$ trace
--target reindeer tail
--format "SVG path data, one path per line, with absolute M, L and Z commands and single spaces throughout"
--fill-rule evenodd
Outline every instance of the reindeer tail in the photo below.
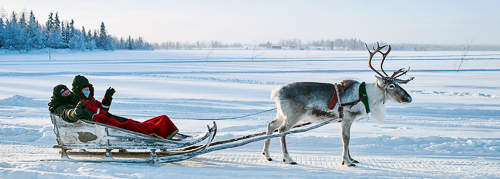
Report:
M 271 93 L 270 98 L 273 99 L 278 97 L 280 90 L 281 92 L 282 86 L 279 87 L 274 89 L 273 89 Z

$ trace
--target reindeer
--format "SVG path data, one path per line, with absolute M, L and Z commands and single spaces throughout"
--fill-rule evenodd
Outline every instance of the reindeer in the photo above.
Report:
M 399 103 L 410 103 L 413 98 L 398 84 L 405 84 L 414 79 L 411 77 L 406 80 L 397 79 L 409 71 L 402 68 L 392 74 L 392 76 L 388 76 L 382 67 L 386 57 L 391 50 L 391 45 L 385 53 L 380 51 L 387 46 L 385 45 L 381 47 L 377 42 L 377 47 L 372 53 L 366 44 L 365 45 L 369 53 L 369 67 L 378 75 L 375 82 L 369 83 L 360 83 L 354 80 L 343 80 L 340 85 L 327 83 L 305 82 L 293 82 L 277 88 L 272 91 L 271 98 L 276 100 L 277 110 L 276 118 L 267 124 L 267 135 L 271 135 L 275 129 L 278 129 L 278 133 L 286 132 L 299 121 L 317 123 L 321 123 L 332 119 L 341 118 L 343 149 L 343 160 L 342 164 L 346 166 L 356 166 L 357 161 L 351 158 L 349 151 L 350 133 L 350 129 L 353 122 L 369 118 L 368 113 L 378 122 L 381 123 L 385 120 L 386 112 L 385 103 L 387 100 Z M 283 162 L 290 164 L 298 164 L 288 155 L 285 136 L 280 138 L 283 155 Z M 382 60 L 380 66 L 382 74 L 373 68 L 371 64 L 372 58 L 377 52 L 382 54 Z M 270 139 L 266 139 L 262 154 L 268 161 L 272 161 L 269 152 Z M 331 99 L 337 97 L 339 104 L 328 104 Z M 361 95 L 359 92 L 367 91 Z

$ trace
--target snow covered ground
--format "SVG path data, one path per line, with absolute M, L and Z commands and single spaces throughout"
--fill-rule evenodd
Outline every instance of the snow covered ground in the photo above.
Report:
M 412 66 L 407 76 L 414 76 L 415 80 L 403 86 L 413 97 L 413 102 L 406 105 L 387 103 L 388 117 L 383 125 L 370 120 L 353 124 L 350 149 L 352 157 L 361 162 L 355 167 L 345 167 L 341 165 L 342 146 L 339 124 L 332 124 L 304 133 L 289 135 L 287 139 L 289 151 L 298 165 L 286 165 L 281 162 L 282 155 L 278 139 L 271 140 L 271 154 L 274 160 L 269 163 L 260 155 L 264 142 L 257 142 L 237 148 L 208 153 L 189 160 L 176 163 L 151 165 L 146 164 L 48 162 L 40 159 L 56 159 L 60 157 L 59 150 L 51 148 L 56 142 L 49 116 L 47 103 L 56 84 L 70 85 L 74 76 L 78 74 L 86 76 L 96 88 L 96 97 L 101 98 L 108 86 L 117 89 L 111 109 L 112 113 L 140 120 L 163 114 L 170 116 L 183 133 L 194 134 L 205 131 L 211 120 L 195 120 L 202 118 L 222 118 L 243 116 L 274 108 L 275 104 L 269 97 L 271 90 L 286 83 L 298 81 L 309 81 L 335 83 L 347 78 L 368 82 L 374 81 L 374 73 L 367 66 L 367 51 L 342 51 L 242 50 L 208 50 L 185 51 L 114 51 L 72 52 L 66 51 L 52 52 L 50 61 L 47 53 L 15 54 L 0 51 L 0 178 L 347 178 L 500 178 L 500 52 L 469 51 L 461 68 L 457 71 L 463 52 L 457 51 L 444 52 L 424 51 L 420 52 L 394 51 L 390 53 L 385 65 L 386 72 Z M 215 141 L 264 131 L 267 123 L 273 119 L 276 111 L 272 111 L 237 119 L 217 120 L 218 131 Z M 373 66 L 379 66 L 377 56 Z

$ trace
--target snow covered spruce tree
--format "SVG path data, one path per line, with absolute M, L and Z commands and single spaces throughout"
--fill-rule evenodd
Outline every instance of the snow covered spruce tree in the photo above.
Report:
M 72 36 L 68 42 L 68 45 L 70 49 L 74 50 L 78 50 L 83 51 L 86 49 L 87 49 L 87 44 L 85 38 L 82 34 L 86 34 L 79 31 L 81 30 L 75 29 Z
M 12 50 L 19 50 L 24 44 L 20 41 L 22 40 L 20 36 L 24 32 L 21 32 L 20 24 L 18 22 L 15 11 L 14 13 L 13 11 L 11 21 L 7 20 L 5 26 L 3 33 L 3 39 L 2 44 L 3 48 L 6 48 Z
M 107 35 L 104 23 L 103 21 L 101 24 L 99 36 L 98 36 L 96 45 L 97 47 L 98 48 L 106 50 L 114 50 L 114 46 L 112 42 L 113 40 L 113 38 L 112 37 Z
M 3 20 L 4 19 L 0 17 L 0 48 L 4 47 L 3 46 L 2 44 L 4 40 L 4 33 L 5 29 L 4 31 L 5 26 Z
M 87 43 L 86 39 L 85 30 L 82 25 L 83 31 L 81 31 L 77 29 L 74 28 L 74 20 L 72 19 L 70 23 L 66 23 L 66 28 L 65 35 L 66 39 L 65 40 L 68 46 L 71 50 L 78 50 L 83 51 L 87 49 Z
M 39 49 L 44 48 L 43 40 L 42 37 L 42 33 L 41 28 L 33 13 L 33 11 L 31 11 L 27 29 L 28 50 L 35 49 Z
M 127 45 L 128 43 L 127 48 L 127 49 L 131 50 L 134 49 L 134 41 L 129 34 L 129 37 L 127 41 Z
M 58 15 L 57 11 L 56 14 L 55 18 L 53 18 L 53 13 L 50 13 L 49 17 L 46 23 L 45 39 L 44 39 L 46 47 L 57 49 L 65 47 L 64 46 L 61 29 L 61 24 Z
M 16 50 L 21 51 L 25 51 L 29 49 L 28 37 L 27 32 L 27 27 L 28 27 L 25 13 L 21 13 L 19 21 L 17 28 L 18 28 L 16 33 L 18 33 L 17 38 L 18 36 L 16 47 L 17 47 Z

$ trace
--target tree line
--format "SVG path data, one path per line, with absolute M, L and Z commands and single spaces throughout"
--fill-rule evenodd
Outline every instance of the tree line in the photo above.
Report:
M 220 48 L 237 48 L 252 49 L 257 47 L 262 48 L 272 49 L 272 45 L 279 45 L 279 46 L 287 49 L 312 50 L 365 50 L 364 42 L 358 39 L 345 39 L 323 40 L 313 41 L 304 43 L 299 39 L 288 39 L 280 40 L 279 43 L 274 44 L 269 41 L 264 43 L 253 44 L 231 43 L 223 43 L 217 40 L 213 41 L 181 42 L 173 42 L 153 43 L 152 46 L 156 49 L 160 49 L 185 50 L 189 50 L 207 48 L 215 49 Z
M 153 43 L 152 46 L 156 49 L 161 49 L 170 50 L 168 49 L 177 50 L 189 50 L 207 48 L 215 49 L 218 48 L 239 48 L 243 46 L 241 43 L 233 43 L 229 44 L 220 42 L 222 41 L 213 40 L 211 41 L 206 41 L 186 42 L 175 42 L 171 41 L 167 42 L 162 42 L 161 44 L 157 43 Z
M 153 49 L 152 45 L 146 42 L 140 37 L 136 39 L 129 37 L 125 40 L 122 36 L 120 39 L 108 35 L 103 21 L 99 30 L 86 30 L 83 25 L 81 29 L 75 28 L 73 19 L 68 22 L 61 21 L 58 13 L 50 13 L 45 24 L 41 25 L 32 10 L 27 18 L 27 13 L 20 13 L 19 15 L 13 11 L 10 19 L 2 17 L 0 17 L 0 48 L 4 49 L 15 50 L 22 52 L 28 51 L 36 49 L 51 48 L 55 49 L 88 50 L 100 49 L 104 50 L 127 49 L 133 50 L 136 49 Z

